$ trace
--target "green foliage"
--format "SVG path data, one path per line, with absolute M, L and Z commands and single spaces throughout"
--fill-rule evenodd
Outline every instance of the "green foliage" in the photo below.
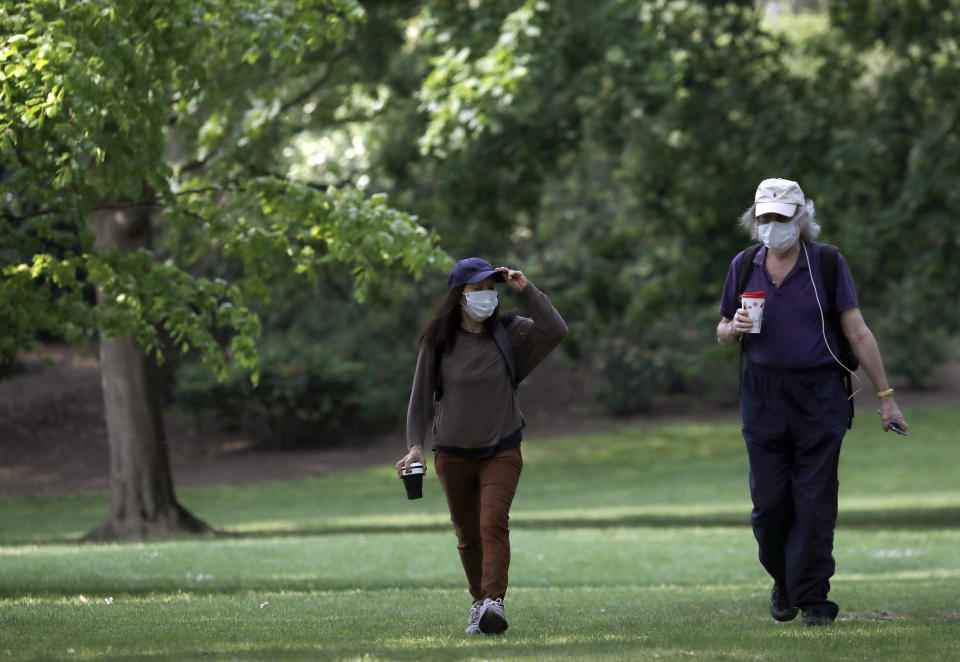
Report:
M 960 328 L 956 305 L 960 244 L 953 226 L 960 204 L 951 176 L 959 164 L 957 79 L 956 2 L 835 2 L 827 14 L 784 15 L 768 26 L 754 2 L 567 2 L 495 4 L 483 16 L 499 26 L 494 39 L 470 37 L 458 28 L 470 11 L 424 33 L 439 57 L 420 94 L 430 118 L 422 147 L 443 161 L 435 207 L 456 210 L 456 222 L 470 228 L 499 223 L 484 235 L 495 246 L 510 244 L 511 257 L 545 282 L 572 326 L 570 349 L 614 370 L 618 381 L 599 385 L 604 394 L 622 393 L 626 384 L 649 389 L 678 371 L 692 384 L 710 382 L 710 361 L 697 376 L 687 357 L 711 355 L 720 288 L 732 257 L 751 241 L 734 225 L 760 180 L 774 175 L 796 179 L 818 206 L 825 241 L 838 244 L 850 262 L 867 319 L 878 336 L 891 372 L 918 383 L 944 355 L 946 343 Z M 656 341 L 669 310 L 704 326 L 696 342 Z
M 177 398 L 190 410 L 212 415 L 218 425 L 244 425 L 269 444 L 284 446 L 312 443 L 330 443 L 345 431 L 350 432 L 353 426 L 374 403 L 365 401 L 364 366 L 357 361 L 339 356 L 325 345 L 286 334 L 272 344 L 268 341 L 260 344 L 259 351 L 261 358 L 260 377 L 256 385 L 252 384 L 247 371 L 233 370 L 226 380 L 216 380 L 204 366 L 186 365 L 178 374 Z
M 703 402 L 733 406 L 738 400 L 738 355 L 712 344 L 704 344 L 704 336 L 710 333 L 715 314 L 711 311 L 696 311 L 692 313 L 678 312 L 668 313 L 646 328 L 611 324 L 603 330 L 590 354 L 598 377 L 593 387 L 596 399 L 608 412 L 617 416 L 627 416 L 651 410 L 656 395 L 694 392 Z
M 526 0 L 516 9 L 508 13 L 503 20 L 496 43 L 473 60 L 468 45 L 460 49 L 450 48 L 433 60 L 433 70 L 423 83 L 420 97 L 422 106 L 430 115 L 430 122 L 421 141 L 422 150 L 444 157 L 451 151 L 461 150 L 484 131 L 499 132 L 496 108 L 510 107 L 521 82 L 528 75 L 528 67 L 538 51 L 547 46 L 544 40 L 547 36 L 537 24 L 538 15 L 545 16 L 550 10 L 550 4 L 542 0 Z M 433 30 L 426 39 L 439 40 L 440 34 L 432 23 Z M 429 11 L 421 20 L 430 24 Z
M 4 281 L 0 315 L 14 322 L 0 331 L 0 355 L 9 356 L 41 330 L 75 340 L 94 327 L 109 335 L 131 332 L 156 355 L 168 336 L 184 352 L 192 347 L 224 379 L 231 360 L 256 374 L 259 320 L 251 304 L 268 296 L 270 280 L 307 277 L 330 261 L 349 268 L 360 300 L 391 264 L 401 265 L 417 278 L 425 268 L 444 267 L 450 259 L 436 248 L 436 237 L 418 225 L 416 218 L 388 207 L 384 195 L 367 196 L 351 185 L 331 187 L 293 180 L 272 167 L 282 161 L 273 141 L 298 131 L 289 127 L 298 92 L 293 88 L 319 64 L 333 60 L 365 12 L 352 0 L 293 3 L 277 0 L 166 2 L 146 7 L 112 0 L 66 3 L 55 0 L 0 3 L 0 163 L 5 211 L 0 220 L 0 265 Z M 158 223 L 158 248 L 122 255 L 94 251 L 87 222 L 96 210 L 129 208 L 136 204 L 153 206 Z M 195 262 L 218 253 L 243 265 L 223 280 L 198 277 Z M 100 304 L 92 307 L 92 287 L 101 290 Z M 276 86 L 276 79 L 297 83 Z
M 264 313 L 265 329 L 257 348 L 261 358 L 259 382 L 252 384 L 248 372 L 237 367 L 218 383 L 208 369 L 198 365 L 186 365 L 178 371 L 176 395 L 185 408 L 222 425 L 241 426 L 264 443 L 281 446 L 306 445 L 334 445 L 367 434 L 401 427 L 416 357 L 417 308 L 411 305 L 409 287 L 396 285 L 385 292 L 374 292 L 369 304 L 363 306 L 350 299 L 349 280 L 329 272 L 320 279 L 323 286 L 286 291 L 274 286 L 270 306 Z
M 664 3 L 644 6 L 623 2 L 585 3 L 550 3 L 549 11 L 525 13 L 524 38 L 511 38 L 513 15 L 504 17 L 501 38 L 487 56 L 509 43 L 525 66 L 524 77 L 503 81 L 513 90 L 509 104 L 490 93 L 483 96 L 451 75 L 426 81 L 433 134 L 428 146 L 456 172 L 460 159 L 469 160 L 475 173 L 510 169 L 524 191 L 499 212 L 510 224 L 499 240 L 512 239 L 511 255 L 546 285 L 574 332 L 566 345 L 601 369 L 600 401 L 620 415 L 645 409 L 655 391 L 703 381 L 690 372 L 702 353 L 711 349 L 712 332 L 698 333 L 690 324 L 693 342 L 679 342 L 663 319 L 673 309 L 711 330 L 716 322 L 699 313 L 707 306 L 715 310 L 726 266 L 744 241 L 727 228 L 750 196 L 769 160 L 764 148 L 774 140 L 757 125 L 803 120 L 803 108 L 766 107 L 753 102 L 758 95 L 788 93 L 792 83 L 771 71 L 781 41 L 762 30 L 753 3 Z M 455 147 L 460 136 L 473 136 L 469 149 Z M 450 129 L 450 117 L 467 117 L 466 124 Z M 442 126 L 453 142 L 438 143 Z M 466 62 L 463 76 L 470 76 L 476 63 Z
M 851 112 L 829 155 L 837 164 L 828 190 L 828 202 L 844 212 L 841 235 L 853 258 L 865 308 L 879 312 L 878 335 L 894 369 L 919 384 L 947 354 L 950 341 L 960 328 L 960 314 L 954 304 L 960 279 L 960 238 L 955 229 L 960 197 L 950 174 L 960 168 L 960 124 L 957 120 L 960 98 L 952 82 L 960 76 L 957 36 L 960 25 L 960 3 L 953 0 L 929 2 L 832 2 L 829 14 L 837 30 L 833 34 L 851 44 L 864 69 L 851 97 Z
M 573 332 L 564 347 L 574 358 L 610 368 L 600 393 L 646 390 L 615 410 L 641 409 L 653 389 L 707 388 L 733 361 L 718 358 L 712 333 L 722 281 L 732 257 L 751 241 L 734 225 L 761 178 L 777 175 L 797 179 L 817 205 L 824 241 L 839 245 L 851 265 L 862 306 L 892 374 L 921 382 L 959 331 L 960 241 L 953 227 L 960 205 L 953 175 L 959 169 L 957 0 L 837 0 L 827 10 L 765 21 L 756 1 L 492 0 L 466 3 L 243 0 L 163 3 L 145 10 L 108 0 L 62 3 L 4 1 L 0 55 L 0 168 L 5 208 L 0 235 L 0 315 L 13 322 L 0 335 L 0 355 L 8 355 L 40 331 L 77 338 L 91 328 L 134 333 L 155 351 L 168 333 L 198 350 L 222 377 L 231 355 L 253 368 L 257 330 L 281 280 L 315 281 L 334 262 L 347 266 L 360 299 L 398 272 L 438 274 L 451 263 L 435 242 L 457 257 L 476 254 L 519 266 L 551 294 Z M 94 253 L 86 219 L 94 208 L 141 201 L 156 207 L 155 266 L 146 267 L 141 256 L 105 258 Z M 673 312 L 688 321 L 690 337 L 677 338 L 666 319 Z M 94 287 L 110 288 L 102 306 L 91 308 Z

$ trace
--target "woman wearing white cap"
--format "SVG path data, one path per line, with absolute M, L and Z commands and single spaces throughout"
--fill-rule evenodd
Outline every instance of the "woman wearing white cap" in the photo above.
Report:
M 889 388 L 876 340 L 863 320 L 849 267 L 835 247 L 814 242 L 820 228 L 814 219 L 814 207 L 795 181 L 768 178 L 757 187 L 755 202 L 739 221 L 760 243 L 738 254 L 731 263 L 723 291 L 716 337 L 722 346 L 740 345 L 744 364 L 741 376 L 742 430 L 749 456 L 753 530 L 759 546 L 760 561 L 774 581 L 770 599 L 770 614 L 779 622 L 792 620 L 800 610 L 807 625 L 832 624 L 839 607 L 827 598 L 835 566 L 832 551 L 837 511 L 838 480 L 837 471 L 841 441 L 852 420 L 851 372 L 859 361 L 870 379 L 879 398 L 882 428 L 905 432 L 908 428 Z M 756 325 L 740 300 L 747 292 L 751 301 L 763 300 L 762 317 Z
M 546 295 L 532 285 L 521 271 L 500 267 L 496 269 L 480 257 L 458 261 L 449 274 L 447 293 L 423 333 L 407 414 L 407 455 L 395 465 L 401 476 L 413 462 L 424 462 L 423 447 L 429 443 L 435 452 L 435 468 L 446 497 L 458 540 L 457 545 L 473 602 L 469 611 L 467 633 L 501 634 L 508 627 L 502 602 L 507 589 L 510 554 L 508 519 L 522 467 L 520 448 L 523 424 L 515 387 L 567 334 L 567 326 Z M 500 315 L 496 284 L 504 281 L 531 313 L 530 318 L 508 313 Z

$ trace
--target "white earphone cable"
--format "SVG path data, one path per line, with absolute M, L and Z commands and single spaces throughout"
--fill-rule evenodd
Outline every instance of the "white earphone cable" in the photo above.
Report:
M 814 279 L 808 253 L 805 243 L 801 240 L 801 245 L 803 248 L 808 268 L 808 272 L 820 314 L 822 334 L 826 348 L 835 361 L 851 375 L 856 378 L 858 387 L 847 399 L 852 399 L 862 388 L 862 381 L 856 373 L 841 362 L 831 349 L 825 331 L 825 315 L 817 291 L 816 283 Z

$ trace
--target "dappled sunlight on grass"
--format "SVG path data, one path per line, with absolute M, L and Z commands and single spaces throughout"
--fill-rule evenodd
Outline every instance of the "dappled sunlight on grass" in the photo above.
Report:
M 698 517 L 721 514 L 738 513 L 742 515 L 744 506 L 750 502 L 726 503 L 667 505 L 662 504 L 650 505 L 641 505 L 615 506 L 592 508 L 564 508 L 540 509 L 529 511 L 520 510 L 514 511 L 516 519 L 581 519 L 585 521 L 611 519 L 636 515 L 643 515 L 677 517 Z
M 837 573 L 835 577 L 836 581 L 865 582 L 875 582 L 879 580 L 890 581 L 916 581 L 937 580 L 960 579 L 960 568 L 931 568 L 926 570 L 900 571 L 892 571 L 872 573 Z M 955 588 L 960 592 L 960 582 Z
M 960 490 L 941 490 L 917 493 L 904 492 L 888 493 L 868 496 L 860 495 L 847 497 L 840 495 L 840 507 L 841 515 L 844 511 L 867 510 L 927 509 L 955 508 L 960 510 Z M 953 523 L 960 526 L 960 516 Z
M 449 524 L 449 515 L 426 515 L 415 513 L 407 514 L 377 515 L 361 515 L 350 517 L 333 517 L 317 518 L 311 521 L 295 520 L 254 521 L 226 527 L 222 530 L 232 533 L 262 533 L 268 535 L 272 533 L 327 533 L 396 530 L 410 529 L 418 530 L 446 528 Z
M 518 506 L 511 512 L 511 526 L 516 529 L 564 526 L 749 526 L 750 502 L 746 496 L 743 501 L 677 504 L 644 504 L 586 507 L 550 507 L 545 504 Z M 907 526 L 934 526 L 953 521 L 960 523 L 960 491 L 942 491 L 925 494 L 899 494 L 870 497 L 853 497 L 840 500 L 841 525 L 868 525 L 873 521 L 888 523 L 894 521 Z M 449 518 L 447 514 L 398 513 L 388 515 L 372 514 L 366 515 L 319 517 L 309 521 L 299 520 L 254 521 L 223 527 L 225 532 L 241 534 L 301 533 L 306 534 L 329 533 L 405 531 L 438 531 L 449 529 Z
M 616 430 L 554 439 L 549 442 L 531 442 L 524 445 L 524 453 L 530 459 L 535 460 L 539 458 L 560 459 L 570 462 L 587 461 L 594 466 L 615 463 L 625 459 L 635 460 L 639 454 L 648 459 L 706 458 L 742 452 L 743 447 L 739 424 L 727 423 L 674 423 L 665 425 L 626 427 Z

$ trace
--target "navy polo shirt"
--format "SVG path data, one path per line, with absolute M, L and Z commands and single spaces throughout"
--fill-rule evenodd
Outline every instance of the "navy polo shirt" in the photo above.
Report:
M 745 285 L 744 292 L 763 292 L 765 296 L 763 319 L 760 334 L 747 334 L 743 357 L 751 363 L 774 368 L 795 369 L 834 365 L 835 361 L 824 344 L 820 313 L 810 277 L 811 269 L 826 320 L 826 337 L 834 354 L 838 354 L 838 340 L 842 332 L 832 312 L 826 309 L 829 300 L 825 295 L 820 269 L 821 245 L 813 242 L 804 242 L 809 252 L 810 270 L 802 246 L 796 264 L 777 288 L 765 269 L 766 247 L 760 247 L 755 256 L 753 269 Z M 838 312 L 859 306 L 853 280 L 847 263 L 842 255 L 838 255 L 835 303 Z M 736 268 L 745 253 L 740 252 L 731 263 L 722 294 L 720 315 L 731 320 L 740 306 L 740 292 L 736 292 Z

